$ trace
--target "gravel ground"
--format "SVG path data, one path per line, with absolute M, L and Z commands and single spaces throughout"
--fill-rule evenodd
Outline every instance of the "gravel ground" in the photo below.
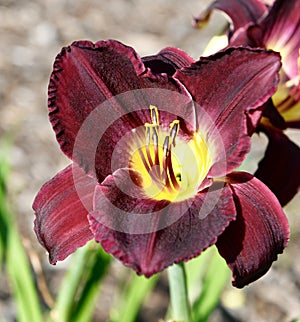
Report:
M 111 1 L 97 0 L 0 0 L 0 132 L 1 136 L 8 137 L 14 144 L 10 152 L 10 162 L 13 170 L 9 182 L 9 187 L 13 202 L 12 206 L 17 214 L 20 229 L 31 250 L 39 256 L 45 270 L 54 281 L 58 281 L 69 261 L 52 268 L 48 265 L 46 256 L 32 233 L 33 214 L 31 206 L 35 194 L 44 182 L 69 163 L 60 151 L 53 132 L 48 121 L 47 110 L 47 87 L 53 61 L 60 48 L 75 40 L 84 39 L 95 41 L 102 39 L 114 38 L 134 47 L 142 55 L 153 54 L 166 46 L 174 46 L 182 48 L 195 58 L 199 57 L 209 38 L 213 33 L 215 28 L 220 28 L 224 22 L 221 16 L 215 15 L 214 23 L 210 23 L 206 32 L 192 30 L 192 16 L 197 15 L 206 4 L 206 1 L 197 0 L 153 0 L 149 1 L 133 0 L 117 0 Z M 285 208 L 292 226 L 292 238 L 288 249 L 265 277 L 243 290 L 236 290 L 228 286 L 219 306 L 210 321 L 277 322 L 291 321 L 300 315 L 300 261 L 299 257 L 300 231 L 300 217 L 298 213 L 300 200 L 299 195 Z M 158 288 L 145 305 L 138 321 L 156 321 L 164 316 L 165 307 L 168 301 L 167 287 L 163 277 Z M 106 321 L 108 312 L 104 309 L 114 295 L 114 273 L 121 270 L 125 277 L 127 270 L 115 261 L 111 274 L 106 281 L 107 287 L 103 292 L 95 321 Z M 8 287 L 0 277 L 0 319 L 9 322 L 14 321 L 15 309 Z M 258 155 L 265 141 L 261 138 L 255 138 L 253 153 Z M 299 133 L 293 132 L 294 139 L 300 143 Z

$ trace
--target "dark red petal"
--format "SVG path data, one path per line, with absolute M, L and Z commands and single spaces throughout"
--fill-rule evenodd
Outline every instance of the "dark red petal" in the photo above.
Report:
M 173 204 L 165 200 L 157 201 L 150 199 L 142 199 L 143 194 L 138 186 L 128 187 L 128 175 L 125 169 L 121 169 L 112 176 L 110 176 L 100 185 L 95 189 L 95 211 L 89 215 L 92 230 L 96 239 L 106 251 L 114 256 L 124 264 L 134 269 L 138 274 L 142 274 L 148 277 L 177 262 L 188 260 L 198 255 L 205 249 L 216 242 L 217 238 L 235 217 L 235 208 L 231 190 L 226 186 L 198 193 L 196 198 Z M 135 175 L 131 173 L 131 177 L 139 184 L 140 179 Z
M 287 127 L 292 128 L 300 129 L 300 119 L 297 120 L 289 121 L 286 122 L 287 126 Z
M 271 8 L 269 14 L 262 22 L 262 26 L 265 30 L 264 37 L 264 42 L 267 48 L 273 49 L 282 53 L 283 65 L 283 69 L 290 78 L 296 77 L 299 73 L 298 59 L 299 55 L 300 41 L 299 32 L 300 34 L 300 4 L 299 0 L 277 0 Z
M 246 25 L 250 22 L 256 22 L 267 12 L 267 8 L 262 1 L 258 0 L 217 0 L 212 3 L 208 8 L 195 19 L 195 25 L 199 26 L 208 20 L 212 10 L 218 9 L 222 11 L 228 15 L 232 22 L 235 30 L 242 27 Z
M 175 73 L 177 69 L 188 66 L 195 61 L 193 59 L 183 51 L 177 48 L 172 47 L 168 47 L 161 50 L 157 55 L 143 57 L 142 60 L 145 66 L 149 68 L 154 73 L 158 74 L 163 73 L 167 73 L 170 77 Z
M 265 45 L 263 37 L 264 36 L 264 32 L 261 26 L 253 23 L 249 23 L 243 27 L 236 30 L 232 35 L 230 39 L 230 43 L 229 46 L 241 46 L 255 48 L 265 48 Z
M 87 218 L 88 211 L 92 210 L 92 199 L 95 187 L 95 181 L 86 175 L 77 166 L 74 170 L 71 165 L 60 172 L 43 186 L 34 200 L 33 207 L 36 216 L 35 223 L 35 231 L 39 241 L 49 252 L 49 259 L 51 264 L 55 264 L 59 260 L 63 260 L 77 249 L 93 238 Z
M 142 92 L 138 89 L 153 89 L 168 90 L 173 93 L 182 93 L 190 101 L 189 95 L 181 84 L 171 79 L 166 75 L 155 75 L 146 69 L 141 59 L 133 49 L 113 40 L 95 43 L 80 41 L 74 43 L 70 46 L 63 49 L 56 59 L 49 86 L 49 116 L 62 150 L 69 157 L 73 159 L 87 171 L 94 171 L 95 165 L 99 181 L 103 180 L 111 171 L 109 160 L 115 145 L 128 131 L 149 121 L 149 106 L 157 104 L 160 110 L 159 99 L 163 97 L 156 92 L 154 96 L 146 95 L 146 91 Z M 106 130 L 110 126 L 110 122 L 114 122 L 114 128 L 102 138 L 99 133 Z M 77 134 L 85 123 L 85 136 L 78 139 Z M 177 106 L 173 98 L 170 102 L 169 110 L 173 110 L 172 103 Z M 123 97 L 114 96 L 126 92 Z M 174 115 L 167 122 L 174 120 Z M 101 138 L 101 143 L 96 147 Z M 77 145 L 74 149 L 75 140 Z
M 239 288 L 243 287 L 259 278 L 268 271 L 272 263 L 287 245 L 289 237 L 289 228 L 287 219 L 278 201 L 271 191 L 261 182 L 250 174 L 241 172 L 231 174 L 228 178 L 234 194 L 237 213 L 237 220 L 231 223 L 225 231 L 219 238 L 216 244 L 221 255 L 227 262 L 233 273 L 233 285 Z
M 276 107 L 275 107 L 273 102 L 272 99 L 269 99 L 264 106 L 263 113 L 262 115 L 269 119 L 270 123 L 279 129 L 283 130 L 287 128 L 287 126 L 284 119 Z
M 201 131 L 205 131 L 209 140 L 213 142 L 216 146 L 216 150 L 226 149 L 227 174 L 239 166 L 243 160 L 250 147 L 250 140 L 247 133 L 245 112 L 249 118 L 247 121 L 251 123 L 253 128 L 263 110 L 257 108 L 268 100 L 271 95 L 275 92 L 278 81 L 278 71 L 280 68 L 280 56 L 276 53 L 258 49 L 241 48 L 230 48 L 207 58 L 202 58 L 190 67 L 184 68 L 176 72 L 174 76 L 181 81 L 190 92 L 198 105 L 196 106 L 198 118 L 198 126 Z M 216 165 L 212 175 L 219 176 L 224 175 L 224 166 L 222 172 Z M 225 162 L 224 158 L 214 161 Z M 223 140 L 218 142 L 218 134 Z M 224 155 L 216 153 L 216 158 L 219 155 Z
M 271 189 L 278 199 L 283 207 L 285 205 L 296 195 L 300 188 L 300 148 L 294 143 L 284 134 L 280 131 L 275 129 L 274 130 L 265 128 L 263 131 L 267 134 L 269 141 L 264 158 L 259 163 L 257 171 L 255 172 L 255 176 L 266 184 Z

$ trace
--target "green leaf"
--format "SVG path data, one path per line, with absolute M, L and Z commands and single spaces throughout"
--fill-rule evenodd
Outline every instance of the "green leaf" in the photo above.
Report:
M 202 287 L 203 279 L 207 272 L 208 266 L 208 262 L 209 264 L 213 255 L 214 257 L 214 251 L 213 247 L 210 247 L 203 252 L 198 256 L 197 257 L 190 260 L 185 264 L 187 277 L 188 289 L 189 289 L 190 301 L 194 300 L 196 294 L 198 295 L 200 287 L 201 288 Z
M 219 302 L 221 294 L 226 285 L 227 285 L 230 274 L 229 270 L 225 262 L 218 253 L 215 247 L 212 247 L 213 252 L 211 257 L 209 263 L 207 263 L 207 270 L 205 275 L 203 279 L 202 289 L 200 294 L 194 303 L 192 311 L 193 312 L 194 322 L 206 322 L 212 312 L 215 308 Z
M 14 229 L 10 229 L 9 232 L 7 255 L 6 260 L 7 258 L 6 266 L 9 279 L 12 285 L 15 298 L 18 310 L 18 321 L 22 322 L 35 321 L 41 321 L 42 317 L 41 309 L 35 284 L 34 285 L 33 275 L 24 249 L 19 237 L 19 232 Z
M 146 297 L 154 287 L 158 280 L 159 274 L 157 274 L 148 279 L 143 276 L 139 276 L 134 273 L 132 273 L 128 283 L 121 294 L 120 303 L 116 306 L 118 309 L 113 308 L 110 315 L 111 316 L 110 321 L 113 322 L 118 322 L 123 321 L 130 322 L 134 322 L 142 304 Z
M 5 266 L 9 282 L 12 288 L 13 295 L 17 307 L 18 321 L 22 322 L 35 321 L 42 321 L 42 312 L 31 268 L 26 252 L 20 238 L 20 234 L 16 226 L 13 215 L 8 207 L 6 184 L 9 173 L 9 167 L 7 161 L 8 154 L 6 148 L 1 145 L 0 164 L 0 224 L 1 229 L 0 248 L 0 261 L 5 263 Z
M 93 250 L 90 255 L 88 261 L 86 270 L 83 275 L 81 284 L 83 285 L 81 292 L 76 295 L 80 298 L 76 304 L 76 308 L 73 312 L 71 321 L 82 322 L 90 321 L 92 317 L 97 298 L 101 289 L 99 284 L 107 271 L 111 258 L 110 256 L 103 251 L 101 247 L 97 243 L 97 249 Z
M 76 251 L 72 259 L 71 265 L 62 283 L 57 299 L 55 308 L 53 310 L 53 316 L 58 318 L 58 322 L 69 322 L 67 321 L 78 322 L 80 321 L 85 322 L 91 320 L 98 295 L 100 291 L 100 283 L 108 268 L 110 261 L 110 256 L 103 251 L 99 245 L 94 242 L 90 242 L 90 243 Z
M 0 268 L 2 265 L 2 261 L 4 260 L 4 256 L 7 249 L 8 237 L 8 220 L 9 216 L 7 213 L 7 197 L 6 195 L 7 191 L 6 183 L 9 173 L 9 167 L 7 161 L 7 149 L 3 149 L 1 144 L 0 165 Z

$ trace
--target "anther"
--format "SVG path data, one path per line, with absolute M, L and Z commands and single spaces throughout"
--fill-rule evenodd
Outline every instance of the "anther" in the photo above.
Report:
M 166 157 L 169 150 L 169 136 L 166 136 L 164 142 L 163 147 L 164 157 Z
M 152 137 L 154 146 L 157 147 L 158 145 L 158 137 L 157 128 L 155 127 L 153 127 L 153 133 Z
M 157 126 L 154 126 L 153 129 L 153 133 L 152 137 L 154 146 L 154 163 L 157 165 L 159 165 L 159 153 L 158 149 L 159 151 L 158 144 L 158 137 Z
M 159 125 L 159 115 L 157 107 L 153 105 L 150 105 L 150 116 L 153 124 L 155 125 Z
M 175 175 L 172 163 L 172 152 L 171 154 L 172 144 L 175 148 L 175 140 L 177 135 L 179 131 L 179 120 L 174 120 L 170 125 L 169 134 L 165 136 L 162 148 L 163 150 L 163 155 L 162 160 L 160 160 L 159 153 L 159 116 L 158 109 L 154 105 L 150 105 L 150 111 L 151 123 L 145 123 L 145 137 L 146 141 L 145 152 L 139 150 L 141 159 L 146 169 L 150 176 L 156 183 L 157 186 L 163 184 L 167 190 L 171 191 L 175 189 L 176 191 L 180 188 L 179 184 Z
M 170 125 L 170 137 L 172 141 L 172 144 L 175 148 L 175 139 L 179 131 L 179 120 L 174 120 Z

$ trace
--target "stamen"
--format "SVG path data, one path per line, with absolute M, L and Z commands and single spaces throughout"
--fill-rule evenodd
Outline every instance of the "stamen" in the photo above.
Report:
M 283 99 L 283 100 L 278 103 L 277 104 L 277 108 L 280 113 L 283 113 L 288 110 L 294 105 L 298 102 L 297 101 L 289 92 L 289 95 Z
M 166 136 L 164 141 L 163 148 L 164 153 L 163 162 L 163 169 L 165 176 L 166 182 L 166 186 L 170 191 L 172 188 L 170 182 L 176 190 L 180 187 L 177 181 L 173 170 L 172 161 L 172 156 L 170 142 L 170 136 Z
M 154 146 L 157 146 L 158 144 L 158 137 L 157 128 L 155 127 L 153 127 L 153 133 L 152 137 Z
M 153 124 L 155 125 L 159 125 L 159 115 L 157 107 L 153 105 L 150 105 L 150 116 Z
M 150 147 L 151 131 L 151 127 L 154 125 L 147 123 L 145 123 L 146 131 L 146 149 L 147 159 L 150 165 L 150 168 L 154 167 L 153 166 L 153 161 L 151 155 L 149 145 Z
M 143 164 L 148 173 L 149 173 L 150 169 L 149 163 L 147 161 L 145 157 L 145 155 L 142 149 L 140 148 L 137 149 L 137 150 L 139 154 Z M 137 136 L 136 137 L 136 143 L 138 147 L 140 147 L 144 145 L 144 143 L 141 137 Z M 136 132 L 135 130 L 134 132 Z M 147 134 L 147 132 L 145 133 Z M 145 136 L 147 137 L 147 135 Z
M 153 133 L 152 138 L 154 146 L 154 164 L 159 165 L 159 161 L 158 142 L 158 133 L 159 119 L 159 115 L 157 107 L 153 105 L 150 105 L 150 115 L 152 122 L 152 129 Z
M 158 138 L 157 127 L 155 127 L 157 126 L 153 127 L 153 138 L 152 136 L 153 140 L 154 148 L 155 158 L 154 163 L 157 165 L 159 165 L 159 159 L 158 142 Z
M 131 149 L 132 155 L 129 166 L 134 170 L 139 172 L 143 179 L 141 187 L 146 196 L 154 200 L 166 200 L 172 202 L 179 202 L 191 197 L 196 194 L 201 183 L 205 178 L 208 172 L 212 162 L 208 147 L 205 140 L 200 132 L 194 133 L 188 141 L 181 137 L 181 132 L 180 128 L 181 124 L 179 119 L 174 119 L 169 124 L 169 128 L 164 122 L 159 126 L 159 116 L 158 109 L 154 106 L 150 106 L 150 110 L 148 116 L 148 122 L 144 123 L 145 128 L 138 128 L 134 131 L 134 144 Z
M 164 157 L 166 157 L 169 149 L 169 136 L 166 136 L 164 142 L 163 147 Z
M 140 158 L 147 172 L 157 187 L 166 193 L 174 194 L 180 187 L 179 181 L 176 178 L 173 167 L 172 160 L 173 155 L 171 154 L 172 144 L 175 148 L 175 140 L 179 130 L 179 120 L 174 120 L 170 125 L 169 134 L 166 135 L 162 146 L 158 144 L 160 139 L 159 132 L 159 115 L 158 110 L 154 105 L 150 105 L 150 113 L 151 123 L 145 123 L 145 139 L 146 143 L 143 149 L 139 149 Z M 160 156 L 161 148 L 163 153 L 162 157 Z
M 141 149 L 138 149 L 139 154 L 146 169 L 148 173 L 150 172 L 150 168 L 145 158 L 144 154 Z
M 179 131 L 179 120 L 174 120 L 170 125 L 170 138 L 171 136 L 173 146 L 175 147 L 175 139 Z
M 175 144 L 175 139 L 179 131 L 179 120 L 174 120 L 170 125 L 170 137 L 172 141 L 170 146 L 169 147 L 168 159 L 167 164 L 171 181 L 172 184 L 175 189 L 179 189 L 180 187 L 177 181 L 176 177 L 174 173 L 172 162 L 172 157 L 171 148 L 172 144 L 175 148 L 176 142 Z
M 151 124 L 147 123 L 143 124 L 145 125 L 146 131 L 146 145 L 148 146 L 150 144 L 151 132 L 150 130 Z
M 172 184 L 175 189 L 179 189 L 180 187 L 178 183 L 175 175 L 174 172 L 172 164 L 172 158 L 171 151 L 170 149 L 167 159 L 167 165 L 169 172 L 169 174 L 171 181 Z
M 163 164 L 162 177 L 165 178 L 166 182 L 166 186 L 169 186 L 168 172 L 167 169 L 167 157 L 169 149 L 169 136 L 166 136 L 164 141 L 163 148 Z

